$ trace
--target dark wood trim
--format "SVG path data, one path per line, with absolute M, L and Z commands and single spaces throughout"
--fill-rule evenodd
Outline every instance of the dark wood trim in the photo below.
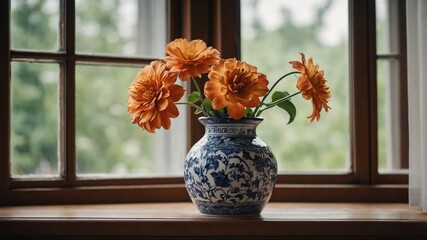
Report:
M 74 204 L 124 203 L 161 202 L 190 202 L 189 196 L 183 184 L 153 184 L 153 185 L 121 186 L 100 186 L 43 188 L 17 189 L 11 190 L 0 198 L 0 206 L 5 205 L 29 205 Z M 407 185 L 370 185 L 348 184 L 277 184 L 271 198 L 271 202 L 392 202 L 407 203 L 408 199 L 408 189 Z
M 1 193 L 9 188 L 10 166 L 10 109 L 10 71 L 11 73 L 10 64 L 10 26 L 9 22 L 10 16 L 10 1 L 0 1 L 0 37 L 0 59 L 1 63 L 0 64 L 0 195 L 5 195 Z
M 16 61 L 24 61 L 24 62 L 28 61 L 47 62 L 58 62 L 66 60 L 67 56 L 64 52 L 39 52 L 28 50 L 15 50 L 13 49 L 9 52 L 11 52 L 11 60 Z
M 76 187 L 44 188 L 21 189 L 11 190 L 0 199 L 0 205 L 29 205 L 74 204 L 86 204 L 109 203 L 126 203 L 149 202 L 167 202 L 176 201 L 180 202 L 185 201 L 190 201 L 188 194 L 185 189 L 183 184 L 161 184 L 157 185 L 135 186 L 116 186 L 94 187 Z
M 76 178 L 73 186 L 78 187 L 88 187 L 92 186 L 92 188 L 110 186 L 134 186 L 147 185 L 170 184 L 184 184 L 183 177 L 162 177 L 150 178 L 146 177 L 138 178 L 113 178 L 106 176 L 105 178 L 97 177 Z M 319 185 L 342 184 L 346 185 L 358 183 L 358 179 L 353 173 L 341 174 L 336 173 L 314 174 L 287 173 L 278 175 L 277 184 L 298 184 Z M 45 188 L 69 187 L 68 182 L 63 179 L 42 179 L 19 178 L 11 180 L 10 185 L 11 189 Z M 408 184 L 408 175 L 404 173 L 398 174 L 393 174 L 385 173 L 378 176 L 378 181 L 382 184 Z
M 378 173 L 375 177 L 375 184 L 408 184 L 409 182 L 409 180 L 408 173 Z
M 152 58 L 147 58 L 129 57 L 121 56 L 85 54 L 80 54 L 74 53 L 74 58 L 76 62 L 83 64 L 91 64 L 98 65 L 102 64 L 121 65 L 125 65 L 127 66 L 132 65 L 139 66 L 139 67 L 143 64 L 147 64 L 156 59 Z M 12 60 L 16 61 L 20 61 L 49 62 L 59 62 L 68 60 L 69 55 L 68 53 L 56 52 L 58 53 L 50 52 L 41 52 L 18 50 L 11 50 L 11 56 Z M 70 43 L 69 39 L 67 42 Z
M 277 202 L 391 202 L 408 203 L 408 189 L 406 185 L 376 185 L 344 184 L 277 184 L 270 201 Z
M 66 114 L 65 106 L 66 98 L 66 81 L 67 77 L 66 73 L 67 71 L 67 67 L 65 63 L 66 57 L 60 61 L 59 86 L 58 92 L 59 100 L 58 108 L 59 116 L 59 127 L 58 131 L 59 133 L 58 140 L 59 140 L 58 147 L 59 172 L 60 180 L 64 180 L 67 175 L 66 160 L 66 128 L 65 124 Z M 66 35 L 67 23 L 66 19 L 67 15 L 67 6 L 65 2 L 61 0 L 60 3 L 59 35 L 60 37 L 59 41 L 60 51 L 66 51 L 67 44 Z M 13 179 L 10 180 L 13 181 Z
M 183 10 L 183 1 L 181 0 L 168 0 L 167 8 L 168 14 L 168 27 L 167 25 L 168 33 L 168 42 L 174 40 L 174 39 L 182 37 L 183 33 L 182 34 L 183 22 L 182 12 Z
M 370 55 L 369 52 L 370 31 L 366 31 L 369 27 L 368 15 L 370 0 L 349 0 L 350 14 L 350 43 L 350 94 L 351 144 L 352 168 L 362 184 L 367 184 L 371 181 L 370 177 L 371 145 L 371 128 L 370 119 L 371 111 L 370 106 L 371 106 L 370 86 L 370 64 L 368 60 Z
M 92 186 L 94 187 L 117 186 L 135 186 L 148 185 L 171 184 L 184 184 L 183 177 L 169 177 L 147 178 L 107 178 L 93 177 L 87 177 L 83 178 L 77 176 L 76 180 L 73 186 L 76 187 L 88 187 Z M 34 188 L 50 188 L 67 187 L 67 181 L 60 179 L 12 179 L 11 184 L 11 189 Z
M 399 53 L 380 53 L 382 54 L 377 54 L 377 59 L 397 59 L 401 56 L 400 55 Z
M 95 187 L 102 186 L 130 186 L 147 185 L 170 184 L 184 184 L 183 177 L 164 177 L 148 178 L 144 177 L 140 178 L 110 178 L 107 174 L 105 178 L 97 177 L 77 177 L 73 185 L 76 187 L 87 187 L 91 186 Z M 279 174 L 277 182 L 280 184 L 311 184 L 315 185 L 328 184 L 358 184 L 357 177 L 351 173 L 344 174 L 333 173 L 317 174 L 307 174 L 288 173 L 284 174 Z M 11 180 L 10 186 L 12 189 L 35 188 L 50 188 L 67 187 L 69 183 L 65 180 L 60 178 L 56 179 L 28 178 L 19 178 Z M 399 181 L 390 183 L 400 183 Z
M 214 32 L 215 30 L 214 39 L 214 45 L 221 53 L 221 58 L 234 58 L 241 59 L 241 51 L 240 47 L 241 43 L 240 9 L 240 0 L 220 0 L 215 2 L 215 9 Z
M 368 24 L 367 28 L 368 36 L 368 42 L 367 46 L 368 50 L 368 56 L 367 61 L 369 65 L 368 71 L 369 91 L 369 110 L 370 124 L 369 128 L 370 142 L 370 180 L 373 184 L 377 183 L 378 169 L 378 117 L 377 88 L 377 64 L 376 31 L 376 8 L 375 1 L 368 1 L 367 12 L 367 18 Z
M 406 0 L 399 0 L 399 5 L 398 9 L 399 13 L 399 23 L 398 27 L 399 37 L 399 45 L 400 55 L 399 62 L 400 70 L 399 68 L 400 80 L 400 107 L 399 105 L 400 113 L 400 121 L 401 129 L 400 127 L 401 147 L 400 158 L 401 168 L 405 169 L 409 169 L 409 137 L 408 106 L 407 67 L 407 45 L 406 12 Z
M 61 139 L 64 145 L 65 157 L 63 164 L 65 169 L 64 176 L 69 186 L 73 186 L 76 179 L 76 165 L 75 142 L 75 132 L 76 128 L 75 119 L 76 109 L 75 102 L 75 69 L 76 65 L 75 46 L 75 0 L 67 0 L 65 5 L 66 9 L 65 20 L 66 27 L 65 28 L 65 46 L 67 59 L 64 66 L 63 91 L 62 107 L 64 108 L 61 123 L 61 125 L 66 129 L 62 133 Z
M 322 174 L 320 173 L 282 173 L 278 175 L 277 183 L 284 184 L 354 184 L 358 183 L 358 177 L 353 173 L 342 173 L 326 172 Z

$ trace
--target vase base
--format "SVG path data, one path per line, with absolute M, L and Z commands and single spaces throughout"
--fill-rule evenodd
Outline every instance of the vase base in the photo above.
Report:
M 208 202 L 197 202 L 195 203 L 200 213 L 207 215 L 224 216 L 256 216 L 260 215 L 260 214 L 263 209 L 265 205 L 264 203 L 243 203 L 237 204 L 224 203 L 216 204 Z

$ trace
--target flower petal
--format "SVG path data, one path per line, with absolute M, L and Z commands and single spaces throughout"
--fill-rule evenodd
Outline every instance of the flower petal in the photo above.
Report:
M 320 113 L 323 109 L 327 112 L 330 107 L 328 105 L 328 101 L 331 96 L 327 82 L 324 78 L 324 70 L 319 71 L 319 65 L 314 64 L 311 57 L 306 64 L 305 55 L 302 53 L 300 53 L 301 57 L 301 62 L 295 61 L 290 62 L 296 70 L 300 71 L 301 75 L 297 81 L 297 87 L 301 92 L 303 98 L 312 101 L 312 114 L 308 117 L 310 122 L 320 119 Z
M 227 106 L 227 111 L 230 116 L 234 119 L 237 120 L 243 117 L 245 113 L 245 107 L 239 103 L 234 104 L 230 103 Z
M 165 49 L 167 56 L 162 59 L 166 62 L 166 66 L 171 69 L 171 72 L 176 72 L 181 80 L 185 81 L 192 77 L 202 77 L 200 75 L 208 72 L 211 65 L 218 63 L 220 59 L 219 55 L 219 51 L 211 47 L 207 47 L 205 42 L 201 40 L 194 40 L 189 42 L 185 39 L 180 38 L 173 41 L 168 44 Z
M 154 61 L 149 64 L 151 65 L 146 66 L 139 71 L 136 78 L 129 87 L 128 110 L 129 114 L 131 114 L 131 121 L 133 124 L 137 124 L 144 130 L 154 133 L 155 129 L 163 127 L 168 128 L 170 127 L 170 120 L 169 118 L 178 116 L 179 112 L 175 104 L 183 95 L 184 91 L 183 87 L 175 84 L 177 74 L 167 70 L 166 65 L 158 61 Z
M 264 74 L 257 72 L 257 68 L 245 62 L 241 62 L 234 58 L 222 60 L 217 64 L 211 67 L 211 71 L 208 76 L 209 78 L 205 85 L 204 91 L 206 98 L 212 101 L 213 108 L 217 110 L 226 107 L 229 115 L 235 118 L 244 116 L 245 107 L 256 107 L 260 102 L 259 98 L 268 92 L 268 80 Z

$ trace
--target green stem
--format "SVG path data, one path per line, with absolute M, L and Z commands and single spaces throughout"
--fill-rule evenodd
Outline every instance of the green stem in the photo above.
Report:
M 202 107 L 199 106 L 193 103 L 187 102 L 177 102 L 174 104 L 179 105 L 188 105 L 197 109 L 203 111 Z
M 256 117 L 260 116 L 262 112 L 275 106 L 281 103 L 289 100 L 293 97 L 301 93 L 302 92 L 297 92 L 291 95 L 289 95 L 285 97 L 275 101 L 264 105 L 267 106 L 263 109 L 259 110 L 256 116 Z
M 272 107 L 282 102 L 284 102 L 301 93 L 301 91 L 299 92 L 297 92 L 291 95 L 285 96 L 287 97 L 282 98 L 270 103 L 266 104 L 267 107 L 271 107 L 270 106 Z
M 268 96 L 272 91 L 278 84 L 280 82 L 288 76 L 291 75 L 301 73 L 297 71 L 293 71 L 295 72 L 291 72 L 284 75 L 277 80 L 262 99 L 259 105 L 255 108 L 254 112 L 254 116 L 258 116 L 261 114 L 259 113 L 258 113 L 260 106 L 265 105 L 264 102 Z
M 191 77 L 192 80 L 195 86 L 197 91 L 199 92 L 201 99 L 202 104 L 203 104 L 204 98 L 203 92 L 201 90 L 198 83 L 194 77 Z M 203 106 L 203 105 L 199 108 L 201 108 L 201 110 L 205 116 L 208 116 Z

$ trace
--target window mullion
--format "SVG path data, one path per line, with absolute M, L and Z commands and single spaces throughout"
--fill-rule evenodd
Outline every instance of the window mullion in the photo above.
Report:
M 400 93 L 400 120 L 401 128 L 400 126 L 401 145 L 400 156 L 401 164 L 401 168 L 409 168 L 409 143 L 408 114 L 408 103 L 407 80 L 407 45 L 406 16 L 406 0 L 399 0 L 398 5 L 398 19 L 399 43 L 399 57 L 400 67 L 399 71 L 400 75 L 400 89 L 399 93 Z
M 213 20 L 214 8 L 213 3 L 209 1 L 197 1 L 194 0 L 190 1 L 185 1 L 183 5 L 183 23 L 182 34 L 184 38 L 191 39 L 203 39 L 208 45 L 212 45 L 214 41 L 212 25 L 211 24 Z M 187 115 L 189 130 L 188 135 L 189 133 L 188 145 L 191 146 L 197 142 L 204 134 L 204 127 L 199 123 L 198 118 L 192 111 L 188 111 L 188 117 Z M 195 88 L 191 81 L 189 83 L 189 88 L 188 92 L 192 92 Z M 202 86 L 207 79 L 202 79 Z
M 240 22 L 241 17 L 240 13 L 241 13 L 240 1 L 236 0 L 223 0 L 215 2 L 214 21 L 214 29 L 215 33 L 214 44 L 221 53 L 221 58 L 231 58 L 235 57 L 241 60 L 241 51 L 240 47 L 241 37 L 241 29 Z M 233 41 L 230 41 L 230 36 L 233 36 Z
M 61 124 L 61 134 L 62 150 L 64 158 L 63 163 L 65 177 L 69 185 L 74 185 L 76 178 L 76 173 L 75 134 L 76 127 L 75 118 L 75 72 L 76 59 L 75 52 L 75 0 L 64 1 L 65 7 L 65 11 L 63 16 L 65 19 L 65 47 L 67 58 L 62 68 L 61 91 L 63 95 L 61 99 L 61 117 L 62 115 Z
M 369 86 L 369 91 L 366 93 L 369 94 L 369 118 L 370 122 L 369 127 L 369 134 L 370 138 L 369 141 L 370 147 L 369 151 L 370 155 L 369 162 L 370 166 L 369 173 L 370 178 L 369 179 L 371 184 L 375 182 L 378 175 L 378 165 L 379 167 L 378 158 L 378 115 L 377 76 L 377 59 L 376 55 L 377 51 L 376 40 L 376 6 L 375 1 L 367 1 L 367 20 L 368 24 L 367 29 L 368 38 L 367 49 L 368 53 L 366 61 L 368 65 L 367 78 Z
M 376 145 L 376 116 L 370 116 L 375 107 L 371 100 L 375 100 L 372 95 L 376 89 L 370 89 L 372 86 L 372 74 L 375 63 L 375 51 L 371 52 L 373 47 L 370 43 L 372 40 L 372 34 L 375 34 L 374 26 L 370 26 L 369 17 L 376 8 L 370 9 L 373 1 L 365 0 L 351 0 L 349 5 L 350 7 L 350 61 L 351 65 L 350 76 L 350 96 L 351 142 L 351 148 L 353 169 L 360 183 L 367 184 L 371 182 L 371 162 L 373 153 L 376 153 L 376 149 L 371 148 Z M 372 136 L 373 131 L 375 136 Z M 372 53 L 374 54 L 372 59 Z
M 0 151 L 0 192 L 5 191 L 9 189 L 10 173 L 10 97 L 10 47 L 10 1 L 0 1 L 0 36 L 2 36 L 0 39 L 0 89 Z

